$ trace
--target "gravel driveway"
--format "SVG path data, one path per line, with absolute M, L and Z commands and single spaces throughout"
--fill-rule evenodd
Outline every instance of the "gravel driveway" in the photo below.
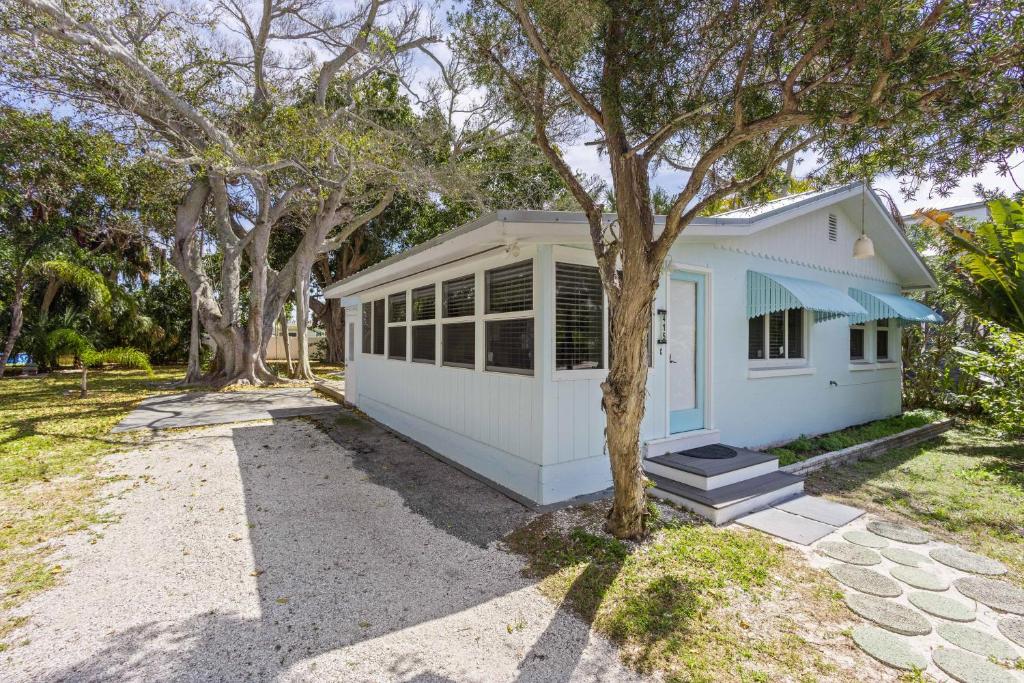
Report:
M 109 510 L 121 518 L 95 535 L 72 536 L 57 556 L 68 573 L 60 585 L 19 608 L 31 621 L 9 640 L 23 643 L 0 655 L 5 681 L 120 680 L 558 681 L 631 680 L 636 677 L 621 668 L 615 650 L 581 622 L 553 606 L 521 575 L 519 559 L 496 548 L 496 540 L 530 517 L 523 507 L 382 430 L 345 413 L 306 419 L 255 422 L 157 434 L 142 448 L 109 458 L 110 474 L 125 477 L 110 487 Z

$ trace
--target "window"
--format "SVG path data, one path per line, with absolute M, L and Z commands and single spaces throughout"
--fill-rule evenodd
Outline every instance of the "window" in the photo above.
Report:
M 865 360 L 865 329 L 863 325 L 850 326 L 850 361 L 861 361 Z
M 597 369 L 603 367 L 604 309 L 602 284 L 597 267 L 558 262 L 555 266 L 555 370 Z
M 442 325 L 442 360 L 444 365 L 473 368 L 475 364 L 475 322 L 468 322 L 464 323 L 451 323 Z
M 399 360 L 407 360 L 406 326 L 407 316 L 407 298 L 405 291 L 388 296 L 388 358 Z
M 372 346 L 372 306 L 369 302 L 361 304 L 362 324 L 362 353 L 370 353 Z
M 534 346 L 533 291 L 532 283 L 533 263 L 529 260 L 522 262 L 486 271 L 484 276 L 485 290 L 484 340 L 485 344 L 485 369 L 493 371 L 532 374 L 534 367 Z M 523 313 L 528 315 L 514 316 L 510 314 Z
M 486 369 L 495 371 L 532 373 L 534 365 L 533 351 L 534 345 L 534 318 L 520 318 L 522 319 L 490 320 L 485 322 L 487 357 Z
M 487 271 L 485 275 L 485 313 L 490 314 L 533 310 L 532 271 L 532 261 L 528 260 L 520 263 Z
M 889 328 L 887 320 L 879 320 L 876 325 L 876 360 L 880 362 L 885 362 L 890 360 L 889 343 Z
M 384 339 L 385 331 L 385 302 L 382 298 L 373 302 L 373 336 L 372 353 L 376 355 L 383 355 L 385 343 Z
M 436 317 L 436 285 L 430 285 L 412 290 L 411 295 L 411 314 L 412 362 L 434 363 L 436 359 L 436 325 L 434 321 Z
M 448 318 L 475 315 L 475 275 L 470 275 L 464 277 L 444 282 L 442 287 L 443 317 Z
M 752 361 L 764 361 L 764 365 L 793 365 L 806 359 L 805 348 L 805 309 L 787 309 L 748 319 L 748 359 Z

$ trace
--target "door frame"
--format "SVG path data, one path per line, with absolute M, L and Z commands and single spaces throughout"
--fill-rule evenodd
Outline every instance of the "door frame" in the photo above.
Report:
M 710 329 L 709 300 L 709 289 L 710 269 L 673 264 L 666 282 L 667 333 L 671 334 L 673 307 L 671 298 L 671 280 L 694 282 L 696 286 L 695 345 L 695 379 L 696 407 L 686 411 L 672 411 L 670 402 L 671 380 L 670 354 L 666 353 L 665 360 L 665 403 L 667 436 L 711 428 L 709 392 L 710 345 L 708 341 Z

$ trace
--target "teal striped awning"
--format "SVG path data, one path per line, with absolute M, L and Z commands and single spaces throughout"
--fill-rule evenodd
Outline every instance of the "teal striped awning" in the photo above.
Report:
M 752 271 L 747 271 L 747 319 L 786 309 L 803 308 L 814 311 L 816 323 L 841 317 L 868 314 L 862 305 L 840 290 L 815 281 Z
M 860 323 L 874 320 L 895 318 L 907 322 L 931 322 L 940 323 L 944 321 L 941 315 L 921 303 L 899 295 L 866 291 L 854 288 L 849 289 L 851 297 L 863 306 L 868 313 L 863 316 L 851 317 L 851 322 Z

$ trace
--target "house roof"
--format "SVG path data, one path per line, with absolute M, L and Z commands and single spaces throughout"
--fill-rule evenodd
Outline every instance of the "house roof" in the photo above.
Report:
M 581 212 L 517 210 L 492 212 L 363 270 L 327 288 L 325 296 L 331 298 L 347 296 L 434 268 L 440 264 L 449 263 L 501 248 L 512 242 L 545 242 L 590 244 L 587 217 Z M 750 235 L 797 216 L 835 204 L 845 203 L 853 215 L 860 214 L 863 186 L 858 182 L 816 191 L 795 194 L 755 206 L 694 219 L 678 239 L 685 240 L 709 240 Z M 874 217 L 867 230 L 906 289 L 935 287 L 935 279 L 875 193 L 870 191 L 866 194 Z M 664 225 L 665 216 L 655 216 L 655 230 Z M 606 214 L 605 222 L 612 223 L 616 214 Z

